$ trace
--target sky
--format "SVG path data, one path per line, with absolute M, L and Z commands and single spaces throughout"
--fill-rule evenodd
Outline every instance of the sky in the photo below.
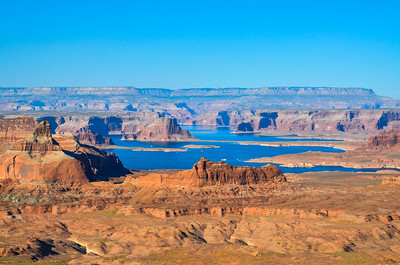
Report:
M 373 89 L 377 94 L 400 98 L 400 0 L 355 0 L 295 1 L 283 0 L 267 1 L 237 0 L 133 1 L 92 1 L 56 0 L 48 1 L 0 0 L 0 87 L 65 86 L 124 86 L 168 88 L 172 89 L 196 87 L 249 87 L 284 86 L 363 87 Z

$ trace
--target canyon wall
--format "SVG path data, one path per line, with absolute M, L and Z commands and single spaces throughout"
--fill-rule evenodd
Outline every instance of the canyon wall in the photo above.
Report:
M 182 129 L 178 124 L 194 125 L 229 126 L 238 133 L 247 132 L 282 133 L 296 134 L 317 132 L 322 133 L 354 133 L 375 134 L 380 130 L 400 129 L 400 110 L 367 110 L 278 110 L 274 111 L 260 110 L 227 111 L 209 112 L 198 115 L 176 119 L 166 113 L 154 112 L 133 112 L 129 114 L 121 113 L 110 116 L 103 112 L 97 116 L 91 116 L 81 113 L 56 116 L 43 115 L 39 112 L 34 113 L 38 121 L 46 120 L 50 122 L 53 132 L 58 134 L 71 133 L 76 135 L 85 144 L 107 144 L 111 142 L 103 136 L 118 134 L 125 140 L 158 141 L 185 141 L 194 139 L 187 131 Z M 0 138 L 11 140 L 6 129 L 1 130 Z M 22 132 L 17 135 L 29 137 Z
M 89 111 L 122 112 L 149 111 L 169 113 L 178 119 L 185 118 L 179 116 L 181 112 L 187 117 L 196 114 L 212 111 L 263 109 L 334 109 L 393 108 L 400 107 L 400 100 L 376 95 L 372 90 L 361 88 L 311 87 L 272 87 L 250 88 L 201 88 L 172 90 L 168 89 L 142 89 L 131 87 L 44 87 L 40 88 L 0 88 L 0 111 L 29 111 L 33 110 L 48 111 Z
M 314 132 L 331 132 L 370 133 L 375 133 L 380 130 L 385 129 L 393 129 L 400 128 L 400 110 L 352 110 L 306 111 L 282 110 L 280 111 L 262 111 L 251 113 L 245 113 L 241 116 L 243 121 L 236 124 L 236 132 L 276 132 L 291 133 Z M 233 116 L 237 116 L 237 113 L 233 113 Z
M 24 182 L 41 181 L 55 183 L 60 183 L 64 185 L 83 184 L 96 180 L 105 180 L 112 176 L 116 176 L 124 174 L 128 172 L 116 156 L 112 153 L 108 154 L 102 150 L 91 146 L 82 145 L 75 140 L 74 136 L 70 134 L 58 135 L 52 135 L 49 122 L 43 121 L 39 124 L 32 118 L 23 117 L 14 119 L 0 119 L 0 135 L 4 135 L 0 140 L 0 179 L 10 179 L 16 181 Z
M 123 140 L 153 141 L 164 142 L 172 142 L 193 140 L 195 138 L 187 131 L 182 129 L 175 118 L 171 117 L 166 117 L 165 113 L 153 112 L 133 112 L 131 115 L 99 116 L 72 115 L 58 116 L 48 116 L 36 118 L 38 121 L 45 120 L 49 120 L 54 128 L 54 133 L 60 134 L 69 133 L 74 134 L 79 142 L 90 145 L 101 146 L 112 145 L 113 143 L 110 138 L 105 137 L 105 135 L 117 135 L 121 134 Z

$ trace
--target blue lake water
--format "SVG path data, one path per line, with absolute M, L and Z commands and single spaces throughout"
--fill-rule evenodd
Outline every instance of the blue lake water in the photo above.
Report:
M 157 148 L 184 148 L 185 145 L 212 145 L 219 146 L 219 148 L 188 149 L 184 152 L 178 151 L 169 152 L 155 151 L 137 151 L 129 149 L 110 149 L 105 151 L 110 152 L 114 152 L 121 160 L 125 167 L 132 169 L 150 170 L 157 169 L 189 169 L 203 157 L 213 161 L 223 161 L 229 164 L 239 166 L 255 166 L 259 167 L 265 164 L 260 163 L 252 163 L 244 162 L 253 158 L 270 157 L 286 154 L 300 153 L 310 151 L 335 152 L 344 152 L 341 150 L 329 147 L 315 147 L 305 146 L 283 147 L 274 147 L 254 145 L 242 145 L 236 142 L 228 142 L 231 141 L 260 141 L 265 142 L 288 141 L 297 141 L 300 139 L 287 137 L 283 138 L 268 136 L 262 136 L 255 134 L 232 134 L 228 127 L 223 127 L 213 128 L 202 126 L 182 126 L 198 139 L 207 141 L 198 141 L 179 143 L 155 143 L 131 141 L 121 141 L 121 135 L 116 135 L 110 136 L 116 145 L 126 147 Z M 360 171 L 362 170 L 349 168 L 320 166 L 312 168 L 292 168 L 280 167 L 284 173 L 297 173 L 315 171 Z M 312 139 L 316 141 L 321 141 L 318 139 Z

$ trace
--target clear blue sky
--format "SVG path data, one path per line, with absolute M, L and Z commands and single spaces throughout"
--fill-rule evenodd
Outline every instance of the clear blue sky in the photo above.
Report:
M 372 88 L 378 94 L 400 98 L 400 0 L 370 0 L 267 1 L 202 0 L 168 1 L 82 1 L 60 0 L 44 1 L 0 0 L 0 86 L 109 86 L 130 85 L 138 87 L 161 87 L 173 89 L 191 87 L 233 87 L 290 86 L 335 86 Z

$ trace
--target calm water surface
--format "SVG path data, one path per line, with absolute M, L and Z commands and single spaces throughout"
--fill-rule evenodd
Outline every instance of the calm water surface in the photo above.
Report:
M 131 141 L 122 141 L 120 135 L 110 136 L 116 145 L 126 147 L 159 148 L 180 148 L 184 149 L 184 145 L 212 145 L 219 146 L 219 148 L 187 149 L 185 152 L 177 151 L 172 152 L 152 151 L 136 151 L 129 149 L 111 149 L 106 152 L 114 152 L 121 160 L 125 167 L 132 169 L 143 169 L 147 170 L 158 169 L 189 169 L 203 157 L 213 161 L 223 161 L 229 164 L 239 166 L 255 166 L 259 167 L 265 164 L 260 163 L 252 163 L 244 162 L 253 158 L 270 157 L 286 154 L 300 153 L 310 151 L 335 152 L 344 152 L 341 150 L 329 147 L 311 147 L 307 146 L 281 147 L 275 147 L 252 145 L 244 145 L 234 142 L 222 142 L 225 141 L 256 141 L 265 142 L 288 141 L 297 141 L 300 139 L 294 138 L 282 138 L 270 136 L 262 136 L 255 134 L 233 134 L 228 127 L 224 127 L 214 128 L 202 126 L 182 126 L 198 139 L 207 141 L 197 141 L 181 143 L 154 143 Z M 280 167 L 284 173 L 295 173 L 315 171 L 332 171 L 336 170 L 345 171 L 361 171 L 357 169 L 321 166 L 312 168 L 292 168 Z M 312 139 L 316 141 L 321 141 L 318 139 Z M 303 140 L 311 141 L 308 138 Z

